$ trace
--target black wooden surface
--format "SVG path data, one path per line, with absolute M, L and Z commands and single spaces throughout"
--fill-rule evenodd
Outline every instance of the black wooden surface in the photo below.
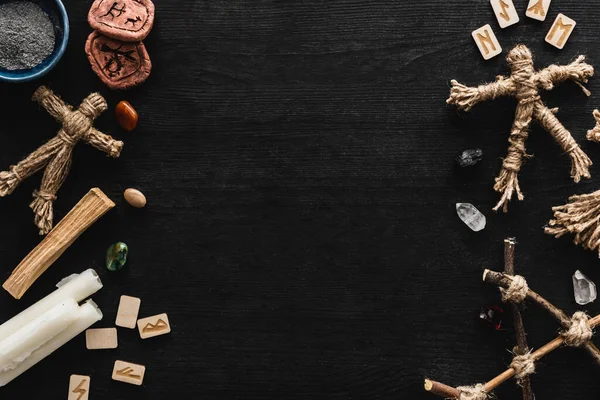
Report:
M 421 386 L 424 376 L 455 385 L 486 381 L 507 367 L 513 342 L 509 320 L 501 332 L 484 331 L 474 319 L 481 305 L 500 301 L 496 290 L 481 283 L 482 268 L 502 269 L 502 238 L 517 236 L 517 271 L 527 277 L 531 286 L 569 314 L 581 308 L 594 315 L 600 307 L 575 305 L 570 275 L 578 268 L 600 284 L 597 256 L 541 232 L 553 205 L 563 204 L 569 195 L 598 189 L 600 167 L 592 167 L 593 180 L 576 185 L 569 178 L 570 162 L 542 129 L 533 128 L 527 150 L 536 156 L 523 167 L 520 179 L 527 200 L 512 203 L 508 216 L 490 212 L 499 196 L 491 189 L 504 155 L 515 106 L 509 99 L 487 103 L 462 116 L 445 105 L 451 77 L 473 85 L 507 72 L 503 57 L 513 44 L 524 42 L 536 53 L 536 66 L 568 62 L 578 54 L 587 54 L 591 63 L 600 61 L 598 25 L 600 11 L 593 3 L 554 0 L 546 23 L 525 18 L 526 0 L 516 0 L 522 23 L 501 32 L 488 1 L 308 0 L 156 1 L 157 22 L 146 43 L 155 68 L 148 82 L 124 94 L 109 91 L 94 75 L 82 50 L 90 30 L 85 17 L 92 1 L 66 0 L 72 31 L 67 54 L 52 74 L 33 84 L 0 85 L 0 168 L 7 168 L 55 134 L 58 125 L 29 99 L 37 84 L 46 83 L 72 104 L 98 89 L 109 101 L 112 109 L 97 121 L 98 127 L 127 143 L 121 158 L 116 161 L 83 144 L 76 149 L 73 169 L 56 202 L 56 219 L 60 219 L 90 187 L 99 186 L 118 206 L 83 235 L 19 302 L 0 290 L 0 319 L 4 321 L 50 292 L 61 277 L 92 267 L 101 272 L 105 287 L 94 297 L 106 315 L 99 327 L 113 326 L 120 294 L 142 297 L 141 317 L 167 311 L 174 329 L 171 335 L 141 342 L 136 331 L 120 329 L 118 350 L 89 352 L 80 336 L 1 391 L 0 399 L 65 399 L 70 373 L 92 375 L 91 399 L 428 399 Z M 561 349 L 540 362 L 532 380 L 537 400 L 599 398 L 598 369 L 583 350 Z M 40 178 L 38 174 L 0 202 L 2 280 L 39 241 L 28 204 Z M 570 82 L 543 96 L 549 107 L 560 107 L 559 117 L 600 166 L 600 146 L 584 141 L 585 132 L 594 125 L 591 111 L 600 104 L 600 82 L 591 80 L 589 100 Z M 533 304 L 524 313 L 530 344 L 536 349 L 556 336 L 558 325 Z M 506 52 L 490 62 L 482 61 L 469 32 L 490 22 Z M 579 22 L 563 52 L 544 44 L 545 35 L 559 10 Z M 147 365 L 144 387 L 134 387 L 109 380 L 115 358 Z M 472 202 L 488 216 L 488 228 L 475 235 L 455 215 L 455 202 Z M 117 127 L 112 110 L 119 100 L 128 99 L 142 115 L 138 130 L 128 135 Z M 111 275 L 104 268 L 104 250 L 118 240 L 131 246 L 127 270 Z M 457 170 L 452 161 L 462 149 L 482 147 L 486 158 L 472 170 Z M 150 200 L 146 209 L 128 208 L 120 195 L 127 186 L 141 188 Z M 519 391 L 511 380 L 496 391 L 500 399 L 517 399 Z

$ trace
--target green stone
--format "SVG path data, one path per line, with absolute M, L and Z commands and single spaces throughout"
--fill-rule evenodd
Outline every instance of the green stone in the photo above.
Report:
M 106 266 L 109 271 L 117 271 L 121 270 L 124 266 L 127 260 L 128 251 L 128 247 L 124 242 L 120 242 L 110 246 L 107 251 L 106 256 Z

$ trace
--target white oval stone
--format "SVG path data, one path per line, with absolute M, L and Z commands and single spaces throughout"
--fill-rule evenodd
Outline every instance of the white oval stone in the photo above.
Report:
M 124 195 L 125 200 L 132 206 L 136 208 L 143 208 L 146 204 L 146 198 L 144 194 L 140 191 L 136 189 L 128 188 L 130 189 L 125 190 Z

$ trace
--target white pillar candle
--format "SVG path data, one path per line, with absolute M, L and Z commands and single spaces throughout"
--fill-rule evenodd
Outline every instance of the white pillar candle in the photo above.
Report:
M 69 341 L 84 331 L 96 322 L 102 319 L 102 314 L 98 307 L 92 300 L 88 300 L 87 302 L 76 309 L 76 318 L 74 322 L 66 327 L 63 331 L 59 333 L 33 352 L 13 369 L 0 374 L 0 387 L 4 386 L 22 374 Z
M 7 384 L 98 321 L 102 319 L 102 313 L 91 299 L 79 307 L 77 303 L 89 297 L 101 288 L 102 284 L 96 272 L 90 269 L 80 274 L 75 274 L 66 278 L 57 285 L 58 289 L 0 326 L 0 387 Z
M 13 369 L 35 351 L 64 330 L 77 319 L 79 306 L 73 299 L 68 299 L 51 309 L 40 317 L 32 321 L 11 335 L 0 341 L 0 373 Z
M 0 326 L 0 341 L 14 333 L 25 325 L 44 314 L 49 310 L 66 300 L 72 299 L 76 302 L 83 301 L 102 288 L 102 283 L 94 270 L 89 269 L 78 275 L 73 275 L 69 277 L 69 281 L 65 283 L 61 281 L 62 286 L 49 295 Z

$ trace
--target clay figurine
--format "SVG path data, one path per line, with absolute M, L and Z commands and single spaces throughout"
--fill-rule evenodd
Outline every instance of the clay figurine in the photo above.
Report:
M 147 36 L 152 28 L 154 22 L 155 8 L 151 0 L 95 0 L 90 9 L 88 16 L 88 21 L 91 27 L 100 33 L 111 38 L 121 41 L 128 42 L 138 42 L 144 40 Z
M 145 81 L 151 73 L 152 65 L 149 56 L 143 43 L 141 42 L 122 42 L 102 35 L 94 31 L 88 38 L 86 45 L 86 54 L 94 71 L 107 86 L 112 89 L 126 89 L 137 85 Z

